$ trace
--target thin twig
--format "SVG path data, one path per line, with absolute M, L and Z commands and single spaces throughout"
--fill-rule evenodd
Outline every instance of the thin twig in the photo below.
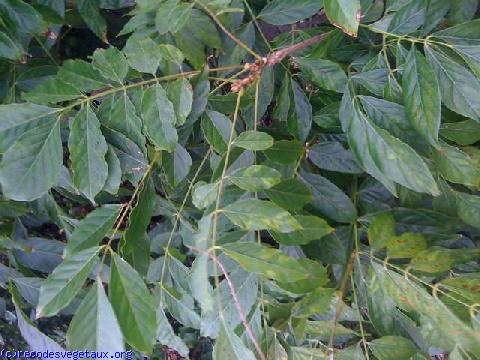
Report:
M 198 252 L 211 258 L 214 263 L 219 267 L 222 272 L 229 287 L 231 295 L 240 317 L 246 332 L 253 344 L 261 360 L 267 360 L 247 320 L 246 315 L 242 307 L 237 295 L 235 288 L 231 279 L 227 271 L 222 263 L 218 259 L 215 255 L 208 251 L 199 248 L 188 246 L 191 250 Z

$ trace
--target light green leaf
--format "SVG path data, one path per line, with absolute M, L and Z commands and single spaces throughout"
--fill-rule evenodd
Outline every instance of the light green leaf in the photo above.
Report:
M 323 4 L 321 0 L 317 1 L 307 0 L 273 0 L 264 7 L 258 15 L 259 18 L 268 23 L 275 25 L 281 25 L 292 24 L 312 16 L 320 10 Z
M 189 349 L 182 340 L 182 339 L 176 336 L 161 306 L 157 307 L 157 319 L 158 323 L 157 330 L 157 339 L 161 344 L 169 347 L 175 350 L 182 356 L 187 357 L 189 353 Z
M 240 227 L 246 230 L 260 230 L 265 229 L 274 230 L 283 233 L 301 229 L 301 225 L 286 211 L 273 203 L 268 201 L 263 201 L 255 199 L 247 199 L 243 200 L 240 200 L 222 209 L 221 212 L 231 221 Z
M 381 360 L 409 360 L 417 351 L 415 344 L 411 341 L 403 337 L 397 336 L 385 336 L 380 338 L 372 340 L 369 344 L 370 349 L 377 358 Z
M 480 196 L 457 192 L 456 194 L 457 200 L 458 214 L 461 219 L 466 223 L 470 225 L 475 227 L 480 228 Z
M 127 75 L 129 68 L 127 61 L 123 53 L 114 47 L 112 46 L 107 49 L 98 49 L 93 53 L 92 60 L 92 64 L 105 78 L 116 81 L 122 83 Z
M 450 271 L 454 265 L 462 264 L 477 259 L 480 254 L 480 249 L 448 249 L 434 246 L 419 252 L 412 258 L 409 265 L 412 269 L 423 272 L 436 274 L 437 273 L 442 273 Z
M 207 111 L 202 118 L 201 125 L 205 138 L 215 151 L 221 154 L 227 151 L 227 144 L 229 137 L 232 125 L 230 119 L 224 115 L 218 112 L 214 111 Z
M 443 54 L 434 50 L 427 46 L 425 50 L 426 55 L 436 72 L 442 95 L 442 101 L 449 109 L 467 117 L 480 121 L 480 100 L 475 94 L 480 93 L 480 81 L 467 69 Z
M 169 83 L 166 89 L 168 98 L 172 103 L 174 107 L 177 120 L 177 125 L 183 125 L 185 122 L 192 109 L 193 96 L 193 92 L 191 84 L 184 78 Z
M 215 202 L 217 196 L 218 188 L 219 184 L 217 182 L 213 183 L 206 183 L 202 181 L 196 183 L 193 190 L 192 197 L 192 201 L 195 206 L 200 209 L 203 209 L 207 207 L 211 204 Z
M 312 205 L 324 214 L 335 221 L 347 223 L 354 221 L 357 216 L 357 212 L 350 199 L 344 192 L 331 182 L 325 178 L 316 174 L 304 172 L 301 173 L 301 178 L 313 194 L 313 198 Z
M 155 74 L 161 61 L 161 55 L 158 44 L 149 37 L 142 37 L 133 35 L 129 37 L 124 48 L 122 50 L 125 55 L 130 66 L 136 70 L 146 73 Z
M 184 54 L 176 47 L 172 45 L 168 44 L 160 44 L 159 47 L 162 58 L 175 64 L 180 65 L 181 65 L 185 58 Z
M 77 189 L 84 194 L 90 201 L 94 203 L 94 198 L 102 189 L 108 176 L 108 165 L 105 158 L 108 148 L 106 141 L 100 129 L 100 124 L 95 114 L 89 105 L 82 108 L 74 119 L 70 133 L 69 144 L 70 158 L 72 162 L 73 182 Z
M 368 228 L 368 238 L 370 246 L 375 250 L 379 250 L 385 247 L 392 238 L 396 236 L 395 229 L 395 220 L 391 213 L 386 212 L 380 214 L 376 216 L 371 223 Z
M 148 136 L 158 149 L 166 150 L 170 152 L 174 150 L 178 140 L 178 136 L 175 127 L 176 122 L 177 122 L 173 105 L 168 99 L 165 91 L 160 84 L 152 86 L 145 91 L 142 101 L 142 112 L 145 130 Z
M 118 205 L 104 205 L 96 209 L 91 212 L 77 224 L 65 248 L 64 252 L 66 257 L 70 256 L 76 252 L 90 248 L 99 244 L 101 240 L 105 237 L 112 228 L 120 213 L 121 207 Z
M 229 175 L 227 179 L 242 189 L 253 192 L 258 192 L 272 187 L 281 181 L 281 173 L 274 169 L 263 165 L 254 165 L 244 168 L 239 168 Z
M 314 240 L 317 240 L 334 231 L 334 229 L 330 227 L 326 221 L 320 218 L 315 216 L 295 215 L 294 218 L 299 222 L 302 227 L 302 229 L 287 233 L 283 233 L 271 232 L 274 239 L 279 243 L 286 246 L 301 245 L 307 244 Z
M 324 9 L 327 16 L 331 23 L 340 28 L 347 34 L 356 37 L 360 20 L 360 1 L 356 0 L 324 0 Z
M 407 232 L 397 236 L 391 237 L 387 243 L 387 253 L 390 258 L 406 258 L 414 256 L 419 252 L 427 248 L 427 243 L 425 239 L 422 235 L 423 234 Z
M 248 130 L 249 131 L 242 132 L 235 140 L 233 144 L 234 146 L 242 148 L 248 150 L 256 151 L 260 151 L 265 150 L 269 148 L 273 145 L 273 138 L 268 134 L 263 132 Z
M 97 259 L 97 255 L 99 248 L 96 246 L 78 252 L 65 258 L 63 262 L 55 268 L 46 281 L 42 283 L 36 313 L 37 318 L 56 315 L 61 310 L 69 304 L 83 285 L 90 273 Z
M 93 351 L 108 351 L 113 354 L 118 351 L 124 351 L 123 336 L 111 305 L 105 293 L 101 280 L 98 278 L 83 300 L 76 312 L 70 324 L 66 337 L 69 350 L 79 350 L 90 349 Z
M 435 165 L 442 176 L 447 180 L 451 182 L 476 187 L 480 187 L 480 168 L 474 160 L 468 155 L 459 149 L 447 144 L 442 144 L 440 149 L 434 151 L 433 156 L 434 154 Z
M 343 91 L 347 82 L 347 77 L 340 65 L 332 61 L 318 58 L 307 57 L 309 58 L 296 58 L 295 61 L 300 67 L 305 76 L 315 84 L 322 88 L 340 93 L 343 93 Z
M 63 158 L 59 122 L 56 118 L 41 123 L 38 127 L 34 127 L 22 134 L 6 152 L 3 156 L 0 166 L 0 182 L 2 185 L 2 191 L 5 196 L 10 199 L 20 201 L 30 201 L 39 198 L 47 192 L 58 181 Z
M 274 143 L 274 145 L 265 151 L 265 156 L 272 161 L 282 164 L 286 165 L 292 163 L 296 161 L 303 155 L 304 149 L 303 144 L 295 140 L 291 141 L 285 140 L 281 140 Z
M 222 360 L 226 359 L 237 360 L 255 360 L 256 358 L 252 351 L 245 346 L 240 338 L 230 329 L 222 324 L 220 332 L 215 344 L 213 351 L 213 360 Z
M 157 325 L 155 305 L 154 300 L 139 274 L 125 261 L 115 254 L 112 260 L 111 276 L 109 286 L 109 298 L 117 318 L 126 341 L 133 347 L 138 350 L 147 353 L 151 353 L 156 338 L 157 330 Z
M 242 243 L 238 242 L 234 243 L 223 244 L 222 249 L 226 255 L 230 257 L 240 264 L 246 271 L 255 273 L 282 282 L 288 283 L 312 278 L 313 276 L 309 270 L 303 266 L 300 262 L 276 249 L 270 248 L 266 246 L 254 243 Z
M 296 179 L 287 179 L 278 184 L 271 188 L 266 190 L 266 193 L 271 200 L 278 205 L 287 210 L 300 210 L 308 203 L 313 200 L 312 194 L 308 187 L 302 182 Z
M 425 58 L 425 57 L 412 46 L 412 50 L 407 60 L 408 67 L 406 65 L 403 75 L 403 97 L 407 114 L 414 128 L 431 144 L 435 146 L 438 141 L 438 135 L 441 119 L 441 97 L 439 85 L 433 69 L 429 62 Z

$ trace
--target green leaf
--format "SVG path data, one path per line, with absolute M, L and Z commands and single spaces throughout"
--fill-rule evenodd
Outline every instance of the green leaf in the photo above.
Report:
M 309 148 L 307 153 L 310 160 L 313 164 L 322 169 L 344 173 L 358 174 L 364 172 L 358 165 L 354 157 L 352 152 L 344 148 L 341 143 L 327 141 L 318 143 Z
M 431 144 L 435 146 L 438 141 L 438 135 L 441 119 L 441 96 L 438 82 L 432 67 L 422 54 L 415 50 L 413 46 L 407 61 L 408 66 L 406 66 L 403 75 L 403 97 L 407 114 L 414 128 Z
M 166 89 L 168 98 L 172 103 L 174 107 L 177 120 L 177 125 L 183 125 L 185 122 L 192 109 L 193 93 L 192 87 L 190 83 L 184 78 L 169 83 Z
M 313 58 L 309 57 L 310 58 L 296 58 L 295 61 L 300 67 L 305 76 L 315 84 L 322 88 L 340 93 L 343 93 L 343 91 L 347 82 L 347 77 L 344 71 L 339 64 L 336 63 L 329 60 Z
M 263 190 L 268 189 L 277 184 L 281 181 L 281 173 L 274 169 L 263 165 L 254 165 L 244 168 L 239 168 L 229 175 L 227 179 L 242 189 L 253 192 L 259 192 Z
M 105 237 L 112 228 L 116 221 L 122 208 L 118 205 L 104 205 L 96 209 L 91 212 L 77 224 L 65 248 L 64 252 L 66 257 L 70 256 L 77 252 L 90 248 L 99 244 L 101 240 Z
M 312 125 L 312 107 L 308 98 L 298 83 L 292 79 L 291 83 L 292 95 L 292 103 L 290 106 L 287 121 L 287 127 L 289 131 L 294 137 L 303 142 L 306 141 Z
M 271 200 L 278 205 L 287 210 L 300 210 L 307 204 L 313 200 L 312 194 L 308 187 L 302 182 L 296 179 L 287 179 L 272 187 L 266 190 L 266 193 Z
M 169 182 L 174 186 L 177 186 L 188 174 L 192 165 L 192 159 L 190 155 L 186 149 L 182 146 L 180 144 L 176 144 L 174 152 L 170 154 L 165 154 L 163 161 L 168 178 Z
M 113 354 L 118 351 L 125 351 L 122 333 L 112 307 L 105 293 L 101 280 L 98 277 L 96 281 L 83 300 L 76 312 L 70 324 L 66 337 L 69 350 L 79 350 L 90 349 L 93 351 L 108 351 Z
M 419 192 L 429 193 L 435 196 L 439 194 L 438 188 L 428 168 L 420 156 L 409 146 L 372 123 L 358 107 L 348 91 L 343 95 L 340 117 L 342 126 L 348 137 L 350 147 L 360 165 L 369 173 L 386 186 L 388 190 L 395 194 L 395 188 L 392 182 L 396 182 L 412 190 Z M 413 172 L 416 176 L 412 177 Z
M 457 24 L 464 23 L 468 20 L 472 19 L 475 15 L 477 8 L 478 10 L 479 0 L 465 0 L 459 3 L 455 1 L 451 3 L 451 8 L 449 14 L 449 19 L 452 24 Z
M 433 37 L 443 40 L 453 45 L 480 45 L 480 39 L 478 35 L 478 32 L 480 28 L 480 19 L 475 19 L 475 20 L 467 22 L 435 32 L 432 36 Z
M 195 206 L 200 209 L 203 209 L 207 207 L 211 204 L 215 202 L 217 195 L 219 183 L 206 183 L 201 181 L 196 183 L 193 190 L 192 197 L 192 201 Z
M 292 24 L 315 15 L 321 8 L 323 6 L 322 1 L 302 0 L 273 0 L 264 7 L 258 15 L 258 18 L 268 23 L 275 25 L 281 25 Z
M 125 256 L 131 254 L 138 245 L 138 241 L 142 238 L 150 222 L 156 202 L 156 194 L 154 184 L 152 179 L 149 176 L 144 182 L 143 188 L 140 193 L 136 204 L 129 216 L 128 225 L 121 240 L 120 245 L 121 253 Z
M 421 234 L 415 233 L 406 232 L 398 236 L 394 236 L 388 240 L 387 247 L 388 256 L 391 258 L 403 258 L 412 257 L 419 252 L 427 248 L 427 243 L 425 239 Z
M 222 324 L 220 332 L 215 344 L 213 351 L 213 359 L 216 360 L 230 359 L 233 360 L 255 360 L 256 358 L 252 351 L 250 350 L 243 344 L 241 339 L 230 329 Z
M 82 286 L 89 275 L 97 259 L 97 255 L 99 248 L 96 246 L 78 252 L 66 258 L 60 265 L 56 267 L 47 279 L 41 286 L 40 291 L 39 299 L 36 311 L 36 317 L 52 316 L 56 314 L 70 303 Z
M 91 107 L 87 105 L 75 116 L 70 133 L 69 144 L 70 157 L 72 164 L 73 178 L 73 182 L 77 189 L 85 195 L 93 204 L 95 196 L 102 190 L 108 176 L 108 166 L 105 158 L 108 148 L 106 141 L 100 129 L 100 123 L 97 118 Z
M 6 34 L 4 32 L 0 32 L 0 57 L 11 60 L 20 60 L 25 53 L 25 50 L 20 46 L 22 45 L 17 43 L 13 40 Z
M 443 54 L 434 50 L 427 46 L 425 49 L 426 55 L 436 72 L 442 95 L 442 101 L 449 109 L 467 117 L 480 121 L 480 100 L 475 94 L 480 93 L 480 81 L 467 69 Z
M 2 18 L 10 24 L 12 31 L 23 33 L 38 33 L 42 31 L 42 16 L 29 4 L 19 0 L 9 0 L 7 1 L 3 1 L 0 5 L 0 12 L 2 12 Z
M 127 75 L 129 68 L 127 61 L 123 53 L 114 47 L 112 46 L 106 49 L 98 49 L 93 53 L 92 60 L 92 64 L 105 78 L 116 81 L 119 83 L 122 83 Z
M 409 360 L 417 351 L 415 344 L 411 341 L 403 337 L 397 336 L 385 336 L 380 338 L 372 340 L 369 344 L 370 349 L 377 358 L 381 360 Z
M 129 37 L 123 49 L 122 50 L 125 55 L 130 66 L 136 70 L 146 73 L 155 74 L 161 61 L 161 53 L 158 44 L 149 37 L 141 37 L 133 35 Z
M 470 145 L 475 143 L 480 140 L 480 123 L 471 119 L 462 121 L 442 124 L 440 130 L 440 135 L 449 140 L 455 142 L 460 145 Z
M 166 92 L 161 85 L 157 84 L 152 86 L 145 91 L 142 101 L 142 113 L 144 121 L 144 125 L 147 135 L 158 149 L 165 150 L 170 152 L 174 151 L 176 145 L 178 140 L 178 136 L 175 127 L 176 121 L 175 111 L 172 103 L 168 100 Z
M 356 219 L 357 215 L 356 209 L 348 196 L 334 184 L 327 179 L 319 175 L 306 172 L 301 172 L 301 178 L 313 194 L 313 200 L 311 204 L 325 215 L 338 222 L 347 223 L 352 222 Z
M 302 229 L 286 233 L 278 233 L 273 231 L 271 232 L 274 239 L 279 243 L 286 246 L 303 245 L 310 243 L 312 241 L 317 240 L 334 231 L 334 229 L 330 227 L 326 221 L 320 218 L 315 216 L 295 215 L 294 217 L 302 227 Z
M 281 140 L 274 143 L 274 145 L 265 151 L 265 156 L 270 160 L 274 162 L 286 165 L 292 163 L 296 161 L 303 155 L 304 149 L 303 144 L 295 140 L 291 141 L 285 140 Z
M 240 264 L 246 271 L 256 273 L 272 279 L 287 283 L 311 278 L 312 274 L 300 262 L 278 250 L 254 243 L 242 243 L 239 242 L 235 243 L 223 244 L 222 249 L 226 255 L 230 257 Z
M 142 133 L 142 120 L 137 115 L 136 110 L 129 97 L 124 94 L 115 99 L 113 96 L 103 101 L 99 108 L 98 117 L 102 124 L 110 129 L 117 131 L 121 133 L 130 139 L 142 149 L 145 147 L 145 137 Z
M 45 106 L 27 103 L 0 105 L 0 111 L 4 117 L 0 124 L 0 153 L 4 153 L 15 141 L 19 137 L 25 132 L 41 124 L 46 121 L 51 121 L 51 119 L 55 117 L 56 110 Z
M 304 297 L 293 306 L 292 311 L 293 316 L 298 317 L 308 317 L 315 314 L 322 314 L 327 312 L 330 308 L 334 294 L 335 294 L 335 289 L 331 288 L 317 288 L 312 292 Z
M 184 54 L 176 47 L 172 45 L 168 44 L 160 44 L 159 47 L 162 58 L 164 59 L 180 66 L 184 60 L 185 58 Z
M 191 15 L 193 4 L 180 3 L 176 0 L 168 0 L 158 5 L 155 20 L 156 28 L 157 32 L 162 35 L 168 32 L 175 33 L 181 29 L 188 21 Z
M 103 187 L 102 191 L 105 191 L 113 195 L 117 194 L 121 183 L 121 179 L 122 173 L 121 168 L 120 161 L 114 150 L 112 146 L 109 146 L 106 156 L 106 160 L 108 167 L 108 176 Z
M 119 323 L 125 339 L 131 346 L 140 351 L 147 353 L 151 353 L 156 338 L 157 328 L 157 324 L 155 306 L 154 300 L 139 274 L 126 262 L 115 253 L 112 260 L 111 276 L 109 286 L 109 298 Z
M 201 125 L 205 138 L 215 151 L 221 154 L 225 153 L 227 149 L 227 145 L 232 125 L 230 119 L 224 115 L 218 112 L 214 111 L 207 111 L 202 118 Z
M 259 230 L 268 229 L 283 233 L 301 229 L 301 225 L 286 211 L 273 203 L 268 201 L 263 201 L 255 199 L 246 199 L 244 200 L 240 200 L 222 209 L 221 212 L 232 222 L 243 229 L 248 230 Z
M 73 86 L 55 77 L 56 78 L 50 78 L 43 82 L 38 86 L 37 86 L 31 91 L 23 96 L 25 100 L 40 104 L 55 103 L 75 99 L 81 96 L 81 93 Z
M 103 41 L 108 43 L 107 36 L 107 25 L 105 19 L 101 15 L 99 9 L 99 0 L 79 0 L 75 2 L 77 9 L 80 14 L 82 18 L 91 30 Z
M 324 9 L 327 16 L 330 22 L 336 26 L 340 28 L 347 34 L 356 37 L 360 20 L 360 1 L 356 0 L 324 0 Z
M 436 274 L 450 271 L 454 265 L 462 264 L 477 259 L 480 254 L 480 249 L 449 249 L 438 247 L 431 247 L 423 251 L 417 253 L 411 260 L 409 265 L 412 269 L 423 272 Z
M 247 131 L 243 132 L 237 137 L 233 143 L 234 146 L 242 148 L 247 150 L 258 151 L 262 151 L 272 147 L 274 140 L 268 133 L 250 130 Z
M 395 229 L 395 220 L 391 214 L 387 212 L 380 214 L 376 216 L 371 223 L 368 228 L 368 238 L 370 246 L 375 250 L 379 250 L 387 246 L 388 242 L 394 237 L 396 236 Z
M 175 350 L 182 356 L 187 357 L 189 353 L 189 349 L 182 340 L 182 339 L 176 336 L 161 306 L 157 307 L 157 319 L 158 323 L 157 332 L 157 338 L 160 344 L 167 346 Z
M 30 201 L 39 198 L 47 192 L 58 181 L 63 158 L 59 121 L 56 119 L 51 119 L 40 124 L 23 133 L 5 153 L 0 164 L 0 181 L 3 193 L 7 198 L 19 201 Z
M 434 152 L 435 165 L 442 176 L 447 180 L 454 183 L 463 184 L 468 186 L 479 187 L 480 185 L 480 169 L 475 161 L 468 155 L 456 147 L 450 146 L 446 144 L 442 144 L 442 147 Z
M 475 227 L 480 228 L 480 196 L 477 196 L 458 192 L 456 194 L 457 200 L 458 214 L 461 219 L 466 223 L 470 225 Z
M 396 11 L 391 20 L 387 31 L 393 33 L 400 35 L 405 35 L 413 32 L 423 25 L 425 21 L 426 15 L 426 9 L 424 1 L 409 1 L 397 11 Z
M 106 86 L 107 82 L 102 76 L 100 72 L 96 70 L 92 64 L 82 60 L 68 60 L 63 63 L 57 75 L 58 79 L 72 86 L 80 92 L 84 92 L 101 88 Z

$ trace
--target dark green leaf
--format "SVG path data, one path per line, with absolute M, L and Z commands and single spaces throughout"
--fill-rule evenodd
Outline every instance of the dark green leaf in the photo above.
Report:
M 347 82 L 347 78 L 343 69 L 336 63 L 328 60 L 312 58 L 296 58 L 295 61 L 299 64 L 300 68 L 307 78 L 320 87 L 329 90 L 342 93 Z
M 293 24 L 294 23 L 312 16 L 318 12 L 322 6 L 322 1 L 302 0 L 275 0 L 268 3 L 257 16 L 267 23 L 275 25 Z
M 314 145 L 308 149 L 308 157 L 313 164 L 322 169 L 344 173 L 358 174 L 364 172 L 358 165 L 351 151 L 346 149 L 338 142 L 322 142 Z
M 311 192 L 307 186 L 302 182 L 296 179 L 287 179 L 278 184 L 271 188 L 266 190 L 266 193 L 273 202 L 285 209 L 290 210 L 299 210 L 303 208 L 306 204 L 312 201 L 313 197 Z

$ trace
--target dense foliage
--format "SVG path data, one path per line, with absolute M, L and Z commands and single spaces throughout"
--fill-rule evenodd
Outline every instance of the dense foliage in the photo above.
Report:
M 149 356 L 164 359 L 367 359 L 396 360 L 442 358 L 480 360 L 480 19 L 475 19 L 479 0 L 75 0 L 0 0 L 0 194 L 0 329 L 3 346 L 44 351 L 57 349 L 111 351 L 134 350 L 135 357 Z

